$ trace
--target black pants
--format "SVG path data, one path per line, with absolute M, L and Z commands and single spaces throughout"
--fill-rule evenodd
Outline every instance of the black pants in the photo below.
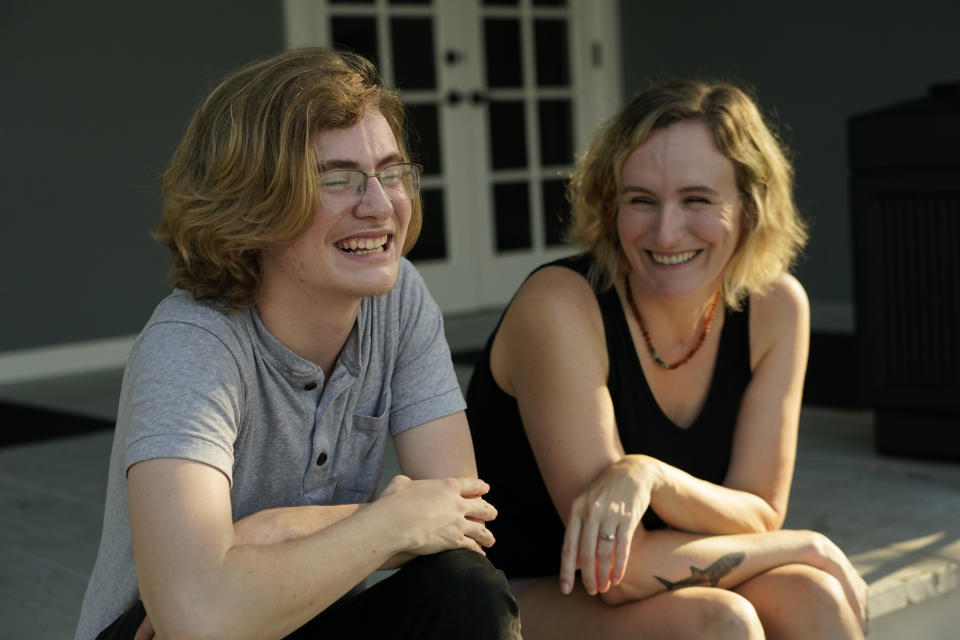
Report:
M 495 569 L 487 559 L 470 550 L 453 550 L 412 560 L 396 573 L 356 596 L 336 603 L 286 638 L 290 640 L 311 640 L 315 638 L 437 639 L 490 640 L 520 639 L 519 611 L 503 573 Z M 146 614 L 139 600 L 135 606 L 123 614 L 98 636 L 98 640 L 131 640 Z

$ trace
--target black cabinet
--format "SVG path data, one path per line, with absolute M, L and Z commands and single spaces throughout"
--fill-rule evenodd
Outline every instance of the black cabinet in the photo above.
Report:
M 876 447 L 883 453 L 960 460 L 960 83 L 933 86 L 926 97 L 852 117 L 848 124 L 856 325 L 861 392 L 866 404 L 876 410 Z

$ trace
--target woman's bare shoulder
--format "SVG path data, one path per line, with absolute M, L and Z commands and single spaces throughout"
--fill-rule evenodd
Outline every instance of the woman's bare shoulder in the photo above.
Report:
M 809 301 L 804 288 L 797 278 L 785 272 L 760 293 L 752 295 L 750 301 L 750 322 L 751 350 L 757 360 L 776 344 L 783 341 L 792 341 L 798 338 L 808 339 L 809 329 Z
M 580 274 L 566 267 L 552 265 L 543 268 L 531 275 L 520 288 L 510 306 L 504 320 L 504 325 L 516 322 L 528 326 L 532 321 L 536 326 L 555 325 L 558 329 L 564 326 L 576 330 L 590 327 L 602 329 L 599 306 L 594 290 L 586 279 Z
M 801 315 L 809 313 L 809 303 L 807 295 L 803 286 L 792 274 L 784 273 L 771 283 L 761 292 L 751 296 L 751 312 L 772 319 L 784 319 L 795 318 Z
M 521 286 L 504 317 L 494 342 L 490 361 L 494 376 L 502 388 L 513 396 L 518 381 L 529 383 L 534 379 L 548 380 L 557 375 L 566 375 L 575 370 L 580 375 L 588 376 L 594 373 L 602 378 L 606 367 L 606 353 L 602 318 L 595 293 L 584 277 L 570 269 L 558 266 L 548 266 L 536 272 Z

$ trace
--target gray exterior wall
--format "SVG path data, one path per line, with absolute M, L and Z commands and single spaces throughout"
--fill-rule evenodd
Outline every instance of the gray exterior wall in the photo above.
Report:
M 694 75 L 735 79 L 754 87 L 761 106 L 779 122 L 782 136 L 795 153 L 798 205 L 811 224 L 811 241 L 796 271 L 813 301 L 814 321 L 819 303 L 852 305 L 853 296 L 847 160 L 846 120 L 850 116 L 923 96 L 931 83 L 960 80 L 960 4 L 952 0 L 879 0 L 869 3 L 819 0 L 785 3 L 750 0 L 732 3 L 697 0 L 686 2 L 647 2 L 622 0 L 622 35 L 625 96 L 630 96 L 650 80 Z
M 245 62 L 283 49 L 282 14 L 279 2 L 183 0 L 73 2 L 68 0 L 2 2 L 0 9 L 0 132 L 0 268 L 2 287 L 0 318 L 0 352 L 137 333 L 160 298 L 169 290 L 165 278 L 168 262 L 166 251 L 148 237 L 160 213 L 156 176 L 164 169 L 197 104 L 222 75 Z
M 148 237 L 159 215 L 156 176 L 163 170 L 195 106 L 223 74 L 245 62 L 283 49 L 281 2 L 206 0 L 68 2 L 67 0 L 0 2 L 0 73 L 2 78 L 0 180 L 0 352 L 138 333 L 159 298 L 166 293 L 167 254 Z M 790 5 L 750 0 L 733 4 L 694 0 L 684 3 L 622 0 L 622 40 L 625 96 L 652 79 L 692 75 L 733 77 L 753 86 L 763 107 L 780 123 L 785 140 L 796 152 L 799 205 L 812 224 L 812 240 L 797 270 L 817 308 L 819 303 L 852 304 L 845 127 L 848 116 L 922 95 L 931 83 L 960 79 L 960 5 L 950 0 L 918 0 L 910 4 L 886 0 L 865 4 L 818 0 Z

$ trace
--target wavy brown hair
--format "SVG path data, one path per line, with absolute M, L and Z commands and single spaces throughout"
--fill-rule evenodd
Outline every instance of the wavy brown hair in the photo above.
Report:
M 404 160 L 408 160 L 405 132 L 405 111 L 397 93 L 381 86 L 374 65 L 359 55 L 319 48 L 292 50 L 248 65 L 227 76 L 212 92 L 193 117 L 168 169 L 160 177 L 163 206 L 162 219 L 152 235 L 170 250 L 173 262 L 169 276 L 173 284 L 224 309 L 237 310 L 255 305 L 261 288 L 260 254 L 264 250 L 289 245 L 309 227 L 318 208 L 316 141 L 319 132 L 355 125 L 371 108 L 380 112 L 391 127 Z M 419 197 L 413 201 L 412 214 L 403 252 L 409 251 L 417 240 L 422 220 L 422 207 Z
M 593 138 L 588 150 L 578 161 L 567 187 L 567 196 L 572 208 L 572 221 L 566 237 L 594 255 L 596 266 L 590 274 L 591 282 L 600 289 L 607 289 L 628 271 L 629 265 L 620 245 L 617 229 L 618 204 L 624 164 L 633 151 L 647 140 L 652 132 L 679 121 L 698 121 L 707 127 L 718 150 L 733 163 L 738 190 L 743 194 L 741 234 L 737 247 L 724 271 L 723 290 L 726 303 L 736 309 L 744 296 L 759 292 L 790 267 L 807 240 L 806 225 L 799 215 L 793 197 L 793 169 L 787 158 L 787 150 L 765 122 L 754 101 L 742 89 L 730 84 L 686 80 L 658 84 L 640 92 L 618 113 L 601 126 Z

